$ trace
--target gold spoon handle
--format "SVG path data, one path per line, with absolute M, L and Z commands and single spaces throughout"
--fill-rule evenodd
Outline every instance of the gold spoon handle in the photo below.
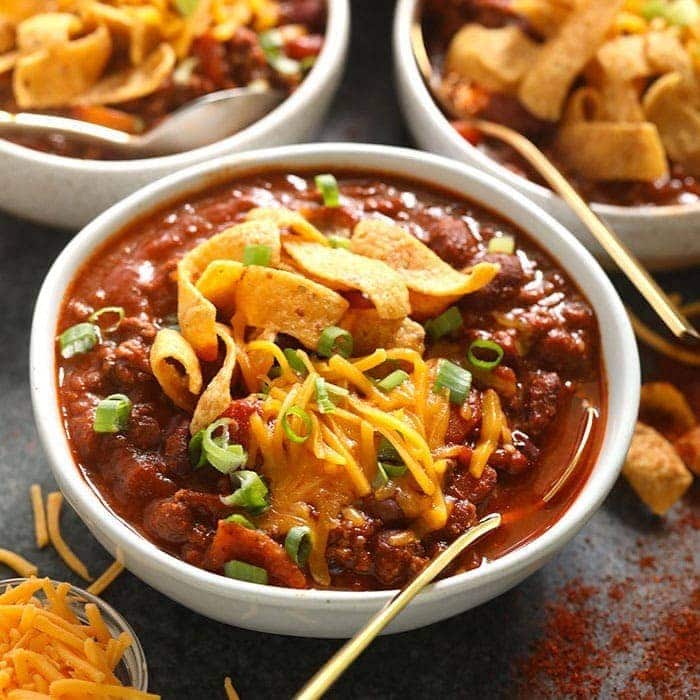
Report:
M 408 604 L 412 599 L 464 550 L 482 536 L 500 526 L 501 520 L 500 514 L 494 513 L 485 517 L 455 540 L 451 545 L 435 558 L 412 580 L 410 584 L 395 596 L 369 620 L 367 624 L 332 657 L 324 665 L 295 696 L 295 700 L 315 700 L 321 697 L 377 636 Z
M 618 238 L 617 234 L 600 220 L 562 174 L 542 152 L 542 151 L 524 136 L 507 127 L 488 121 L 476 119 L 467 119 L 468 123 L 486 135 L 494 137 L 510 145 L 532 165 L 545 179 L 548 183 L 567 203 L 621 270 L 645 298 L 674 335 L 685 340 L 700 340 L 700 336 L 686 317 L 682 314 L 622 241 Z

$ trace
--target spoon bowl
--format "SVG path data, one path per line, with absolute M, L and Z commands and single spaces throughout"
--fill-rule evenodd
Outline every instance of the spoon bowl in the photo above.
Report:
M 245 87 L 218 91 L 205 95 L 182 106 L 143 135 L 136 135 L 84 121 L 58 116 L 30 113 L 11 114 L 0 110 L 0 136 L 61 134 L 75 141 L 107 147 L 125 158 L 134 158 L 166 155 L 183 152 L 211 144 L 237 132 L 259 119 L 285 100 L 285 93 L 276 90 Z

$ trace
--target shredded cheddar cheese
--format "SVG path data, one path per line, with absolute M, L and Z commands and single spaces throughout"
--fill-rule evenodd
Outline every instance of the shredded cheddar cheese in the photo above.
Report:
M 159 696 L 123 686 L 114 673 L 126 649 L 134 642 L 126 632 L 113 639 L 97 606 L 90 603 L 83 605 L 87 623 L 80 619 L 70 599 L 70 586 L 65 583 L 55 585 L 48 579 L 30 578 L 25 581 L 0 593 L 0 696 L 9 700 L 51 700 L 59 698 L 122 698 L 126 700 L 159 700 Z M 38 598 L 41 593 L 46 600 Z
M 19 574 L 24 577 L 29 577 L 37 574 L 38 570 L 37 566 L 33 564 L 19 554 L 6 549 L 0 548 L 0 563 L 9 567 Z
M 39 484 L 32 484 L 30 488 L 30 497 L 32 506 L 34 521 L 36 545 L 40 549 L 46 546 L 49 542 L 49 536 L 46 519 L 46 515 L 41 487 Z
M 124 571 L 124 565 L 115 560 L 87 589 L 88 592 L 98 596 Z
M 63 499 L 61 492 L 53 492 L 48 495 L 47 506 L 48 530 L 51 542 L 59 555 L 70 569 L 87 581 L 93 581 L 85 565 L 75 554 L 66 543 L 62 536 L 60 528 L 60 515 Z

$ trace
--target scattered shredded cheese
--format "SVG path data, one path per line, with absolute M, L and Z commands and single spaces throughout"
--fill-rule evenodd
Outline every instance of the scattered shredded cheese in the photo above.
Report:
M 20 555 L 7 549 L 0 548 L 0 563 L 4 564 L 12 569 L 20 575 L 24 577 L 28 577 L 36 575 L 39 568 Z
M 63 539 L 60 529 L 60 515 L 63 499 L 61 492 L 53 492 L 48 495 L 46 508 L 47 512 L 48 530 L 51 543 L 59 555 L 70 569 L 87 581 L 93 581 L 85 565 L 74 553 Z
M 34 520 L 36 544 L 40 549 L 46 546 L 49 542 L 49 535 L 46 520 L 46 515 L 41 487 L 39 484 L 32 484 L 30 488 L 30 496 L 32 507 Z
M 124 571 L 124 565 L 115 560 L 86 590 L 90 593 L 97 596 L 101 595 L 104 590 Z

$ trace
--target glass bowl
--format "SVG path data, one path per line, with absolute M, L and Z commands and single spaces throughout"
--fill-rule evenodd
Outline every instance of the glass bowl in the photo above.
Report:
M 111 635 L 116 637 L 123 632 L 128 633 L 134 642 L 126 649 L 120 662 L 114 670 L 114 674 L 124 686 L 129 686 L 144 692 L 148 690 L 148 673 L 145 655 L 140 642 L 133 629 L 120 613 L 100 598 L 80 588 L 69 584 L 70 590 L 67 599 L 72 610 L 81 622 L 89 624 L 84 608 L 87 603 L 92 603 L 97 606 Z M 29 580 L 21 577 L 0 580 L 0 593 L 4 592 L 8 586 L 15 586 Z M 33 595 L 44 604 L 47 599 L 45 593 L 41 589 Z M 62 582 L 51 579 L 52 584 L 57 585 Z

